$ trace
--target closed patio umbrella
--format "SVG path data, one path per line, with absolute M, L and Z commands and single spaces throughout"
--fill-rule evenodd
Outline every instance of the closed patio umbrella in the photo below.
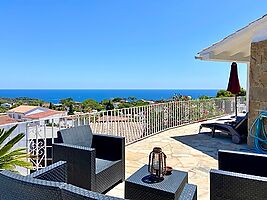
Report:
M 240 90 L 239 78 L 238 77 L 237 65 L 234 61 L 231 65 L 231 70 L 228 84 L 227 91 L 228 91 L 235 95 L 235 115 L 237 118 L 237 95 L 239 94 Z

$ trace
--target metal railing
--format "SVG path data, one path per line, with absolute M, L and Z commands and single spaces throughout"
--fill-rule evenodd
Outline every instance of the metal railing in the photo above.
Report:
M 11 137 L 20 132 L 24 132 L 26 136 L 18 145 L 20 146 L 27 147 L 29 154 L 30 152 L 33 156 L 31 160 L 37 170 L 46 166 L 52 162 L 52 145 L 57 139 L 57 131 L 67 128 L 83 125 L 90 125 L 94 134 L 106 134 L 125 137 L 125 140 L 127 145 L 163 131 L 180 126 L 197 122 L 234 113 L 234 98 L 213 98 L 215 99 L 200 100 L 178 101 L 135 107 L 110 110 L 65 117 L 34 121 L 19 122 L 17 128 Z M 238 106 L 239 112 L 243 111 L 246 107 L 245 98 L 238 98 Z M 8 129 L 15 124 L 1 125 L 0 128 Z

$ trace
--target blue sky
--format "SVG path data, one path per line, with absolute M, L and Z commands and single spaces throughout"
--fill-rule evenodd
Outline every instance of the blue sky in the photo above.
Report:
M 97 88 L 182 88 L 189 89 L 226 88 L 229 74 L 230 63 L 218 63 L 195 60 L 194 57 L 198 51 L 221 39 L 265 14 L 267 6 L 267 1 L 257 0 L 214 1 L 208 0 L 197 1 L 191 0 L 72 0 L 0 0 L 0 67 L 1 71 L 0 88 Z M 246 87 L 246 65 L 239 65 L 239 73 L 241 85 Z

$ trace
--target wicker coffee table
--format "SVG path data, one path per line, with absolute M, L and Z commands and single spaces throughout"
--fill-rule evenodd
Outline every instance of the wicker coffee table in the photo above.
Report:
M 148 169 L 148 165 L 145 165 L 128 178 L 125 182 L 125 198 L 127 199 L 138 200 L 146 200 L 150 199 L 157 200 L 177 200 L 180 195 L 185 185 L 188 181 L 188 173 L 182 171 L 174 170 L 173 170 L 171 175 L 165 176 L 163 181 L 156 183 L 147 183 L 142 180 L 145 177 L 149 175 Z

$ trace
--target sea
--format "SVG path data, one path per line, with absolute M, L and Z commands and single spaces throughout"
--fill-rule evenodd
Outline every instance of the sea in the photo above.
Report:
M 218 89 L 0 89 L 0 97 L 10 97 L 8 98 L 25 97 L 34 98 L 46 101 L 46 102 L 59 103 L 60 99 L 71 97 L 74 101 L 81 102 L 87 99 L 93 99 L 97 101 L 100 101 L 104 99 L 111 99 L 116 97 L 127 98 L 133 96 L 138 99 L 153 100 L 157 100 L 168 99 L 178 94 L 187 96 L 191 96 L 193 99 L 198 97 L 204 95 L 212 97 L 216 96 Z

